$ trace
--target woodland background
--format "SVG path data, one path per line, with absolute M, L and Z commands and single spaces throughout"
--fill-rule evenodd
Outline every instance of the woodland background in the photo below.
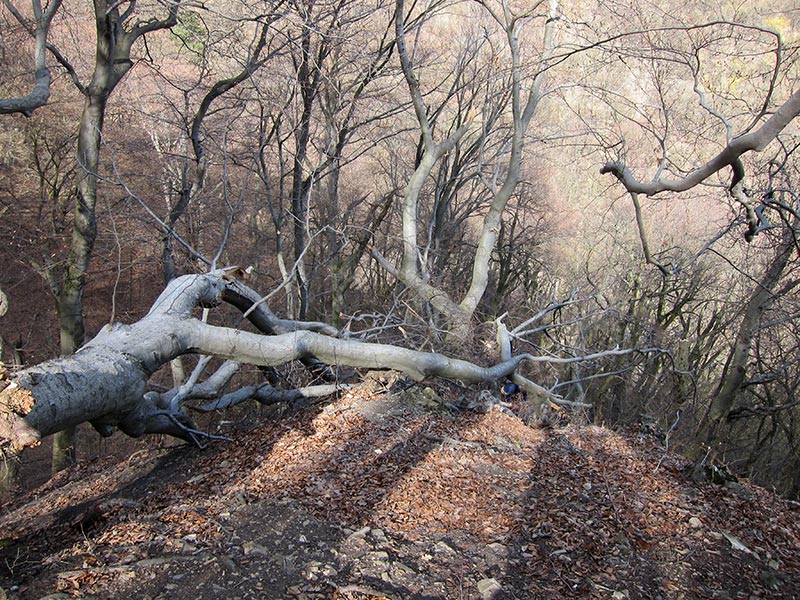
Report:
M 793 1 L 659 3 L 590 1 L 546 4 L 430 0 L 406 5 L 406 42 L 434 139 L 440 140 L 466 129 L 422 183 L 414 237 L 419 279 L 458 298 L 467 292 L 483 219 L 512 158 L 514 68 L 527 88 L 541 85 L 520 158 L 520 179 L 505 209 L 489 264 L 488 284 L 466 333 L 454 341 L 442 312 L 400 280 L 404 253 L 403 194 L 426 144 L 395 46 L 395 2 L 383 0 L 310 0 L 96 3 L 67 2 L 56 12 L 50 33 L 53 96 L 33 113 L 0 116 L 0 285 L 8 300 L 0 325 L 5 363 L 33 364 L 64 351 L 57 299 L 63 292 L 85 164 L 76 158 L 80 123 L 96 60 L 95 10 L 114 27 L 128 30 L 173 11 L 177 22 L 136 39 L 125 74 L 110 93 L 99 127 L 96 233 L 83 293 L 86 335 L 92 335 L 108 322 L 137 320 L 175 274 L 205 271 L 212 266 L 253 265 L 249 286 L 272 291 L 271 308 L 288 317 L 331 322 L 364 339 L 448 353 L 486 364 L 498 360 L 491 324 L 501 315 L 515 335 L 515 351 L 564 358 L 584 357 L 618 347 L 666 350 L 528 367 L 524 375 L 577 406 L 562 406 L 549 417 L 654 429 L 672 446 L 707 454 L 713 449 L 692 448 L 715 400 L 726 387 L 745 325 L 750 334 L 743 377 L 721 422 L 713 454 L 729 469 L 795 499 L 800 495 L 800 405 L 795 395 L 800 372 L 797 124 L 793 122 L 762 152 L 744 156 L 747 193 L 759 210 L 754 232 L 745 207 L 730 194 L 731 175 L 726 169 L 687 191 L 632 198 L 615 177 L 599 173 L 607 161 L 621 161 L 644 181 L 666 172 L 679 178 L 717 154 L 735 134 L 748 130 L 797 91 L 798 9 Z M 32 84 L 33 40 L 12 12 L 31 10 L 5 0 L 0 9 L 0 98 L 22 96 Z M 487 9 L 518 16 L 519 65 L 513 60 L 502 28 Z M 303 373 L 286 366 L 277 375 L 300 386 Z M 222 311 L 216 318 L 234 325 L 237 318 Z

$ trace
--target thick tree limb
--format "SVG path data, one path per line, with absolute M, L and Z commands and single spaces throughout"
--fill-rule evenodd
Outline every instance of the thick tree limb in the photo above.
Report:
M 792 120 L 800 114 L 800 90 L 793 93 L 763 124 L 760 128 L 735 138 L 728 143 L 723 150 L 710 160 L 681 179 L 671 179 L 658 177 L 649 182 L 639 181 L 624 163 L 617 161 L 609 161 L 600 169 L 602 174 L 611 173 L 621 182 L 628 192 L 644 194 L 650 196 L 666 191 L 681 192 L 691 189 L 726 167 L 731 167 L 733 174 L 731 189 L 741 180 L 744 174 L 738 159 L 749 151 L 762 152 Z
M 510 374 L 529 355 L 522 355 L 490 367 L 481 367 L 473 363 L 437 353 L 426 353 L 395 346 L 337 339 L 308 331 L 301 331 L 269 337 L 238 330 L 207 325 L 195 320 L 182 320 L 174 330 L 176 338 L 188 346 L 186 351 L 242 361 L 253 365 L 272 366 L 281 365 L 302 358 L 313 357 L 326 363 L 362 368 L 399 370 L 418 381 L 430 376 L 436 376 L 460 380 L 469 383 L 495 380 Z
M 132 437 L 148 433 L 167 433 L 198 445 L 210 437 L 198 432 L 174 395 L 145 392 L 148 378 L 163 365 L 183 354 L 195 353 L 264 366 L 280 365 L 299 359 L 311 359 L 330 364 L 377 369 L 396 369 L 417 380 L 430 376 L 446 377 L 470 383 L 496 380 L 512 374 L 521 361 L 532 357 L 525 355 L 510 358 L 489 368 L 440 354 L 421 352 L 395 346 L 340 339 L 312 331 L 299 329 L 275 335 L 266 335 L 210 325 L 192 316 L 195 308 L 212 306 L 230 298 L 241 302 L 243 285 L 231 277 L 232 270 L 220 270 L 204 275 L 189 275 L 173 280 L 155 302 L 147 315 L 136 323 L 109 325 L 75 354 L 46 362 L 18 373 L 11 384 L 0 393 L 0 445 L 16 452 L 45 436 L 89 420 L 103 435 L 109 435 L 116 427 Z M 226 400 L 230 406 L 236 398 L 232 396 Z M 255 390 L 256 396 L 267 392 Z

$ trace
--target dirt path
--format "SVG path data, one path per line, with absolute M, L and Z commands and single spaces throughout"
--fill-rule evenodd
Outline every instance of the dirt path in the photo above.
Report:
M 101 461 L 75 469 L 5 505 L 0 525 L 0 583 L 8 598 L 64 597 L 205 599 L 220 598 L 392 599 L 575 598 L 800 598 L 800 509 L 795 505 L 745 483 L 728 486 L 699 486 L 682 478 L 680 460 L 649 441 L 595 427 L 532 429 L 502 410 L 452 411 L 433 390 L 420 387 L 385 395 L 373 381 L 330 404 L 298 410 L 204 453 L 185 448 L 142 451 L 120 462 Z

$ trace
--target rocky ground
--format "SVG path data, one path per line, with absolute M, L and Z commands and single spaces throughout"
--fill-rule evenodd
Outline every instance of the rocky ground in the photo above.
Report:
M 476 401 L 474 409 L 454 409 L 465 402 L 450 389 L 415 386 L 403 390 L 378 375 L 334 401 L 292 410 L 248 432 L 228 432 L 237 439 L 202 452 L 187 448 L 146 448 L 120 460 L 104 459 L 80 466 L 35 489 L 7 499 L 0 522 L 0 584 L 7 598 L 126 598 L 395 599 L 706 598 L 713 599 L 800 598 L 800 507 L 742 481 L 725 486 L 696 484 L 683 478 L 681 458 L 666 452 L 652 439 L 591 426 L 532 428 L 500 407 Z

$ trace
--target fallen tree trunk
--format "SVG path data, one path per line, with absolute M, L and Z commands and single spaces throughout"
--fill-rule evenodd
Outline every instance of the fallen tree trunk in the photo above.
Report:
M 178 356 L 191 353 L 212 356 L 262 366 L 278 366 L 295 360 L 372 369 L 396 369 L 417 380 L 430 376 L 441 376 L 471 383 L 496 380 L 509 375 L 527 355 L 510 358 L 495 366 L 487 368 L 439 354 L 420 352 L 390 345 L 366 343 L 334 337 L 335 330 L 324 324 L 278 320 L 255 293 L 233 277 L 229 269 L 208 274 L 183 276 L 170 283 L 144 318 L 131 325 L 116 324 L 105 326 L 98 335 L 73 355 L 48 361 L 15 374 L 0 393 L 0 445 L 7 454 L 15 455 L 25 447 L 36 444 L 42 437 L 88 420 L 102 435 L 110 435 L 116 428 L 134 437 L 147 433 L 166 433 L 199 445 L 198 437 L 214 437 L 198 432 L 181 405 L 187 395 L 146 392 L 147 381 L 156 370 Z M 192 316 L 195 308 L 213 306 L 225 301 L 241 309 L 263 334 L 210 325 Z

